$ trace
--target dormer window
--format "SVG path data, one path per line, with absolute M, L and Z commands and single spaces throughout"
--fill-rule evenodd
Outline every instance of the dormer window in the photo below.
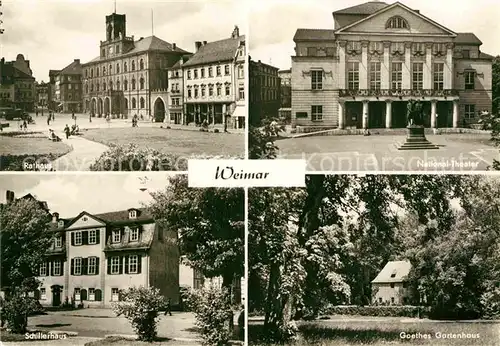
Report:
M 138 241 L 139 237 L 139 229 L 137 228 L 132 228 L 130 231 L 130 240 L 131 242 Z
M 121 231 L 119 230 L 113 230 L 112 233 L 112 242 L 115 243 L 120 243 L 121 241 Z
M 137 211 L 135 210 L 130 210 L 129 213 L 129 218 L 131 219 L 135 219 L 137 216 Z
M 399 16 L 396 16 L 392 17 L 388 20 L 386 25 L 386 29 L 390 28 L 393 29 L 408 29 L 410 28 L 408 22 L 403 18 Z
M 54 244 L 56 248 L 61 248 L 62 246 L 62 237 L 60 236 L 56 236 L 55 241 L 54 239 Z
M 58 226 L 59 228 L 63 228 L 64 226 L 64 221 L 63 220 L 59 220 L 58 222 Z

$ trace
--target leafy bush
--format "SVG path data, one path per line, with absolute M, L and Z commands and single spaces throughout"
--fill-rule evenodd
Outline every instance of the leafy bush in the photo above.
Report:
M 40 312 L 39 302 L 34 298 L 27 296 L 27 292 L 19 291 L 9 297 L 5 303 L 2 311 L 3 317 L 6 321 L 8 327 L 12 333 L 18 333 L 22 334 L 26 332 L 28 324 L 28 316 Z
M 428 307 L 410 306 L 332 306 L 327 309 L 326 314 L 331 315 L 349 315 L 368 316 L 391 317 L 421 317 L 428 316 L 430 311 Z
M 483 318 L 490 319 L 500 319 L 500 287 L 497 287 L 492 290 L 485 292 L 481 297 L 481 303 L 483 307 Z
M 119 316 L 123 315 L 130 321 L 134 330 L 137 334 L 139 340 L 146 341 L 153 341 L 157 335 L 158 312 L 165 307 L 166 303 L 164 297 L 160 294 L 159 289 L 152 287 L 148 288 L 142 287 L 133 287 L 121 291 L 121 301 L 112 304 L 113 311 Z
M 279 132 L 284 131 L 284 126 L 280 125 L 273 119 L 264 119 L 262 128 L 250 126 L 249 131 L 249 159 L 275 159 L 279 148 L 275 145 L 274 140 L 279 137 Z
M 218 346 L 227 345 L 232 334 L 232 324 L 233 314 L 228 291 L 212 285 L 210 287 L 197 290 L 191 290 L 188 295 L 188 305 L 195 314 L 196 320 L 196 324 L 201 330 L 203 345 L 216 345 Z

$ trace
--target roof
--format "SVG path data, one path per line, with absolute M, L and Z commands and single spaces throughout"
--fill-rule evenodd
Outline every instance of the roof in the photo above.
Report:
M 479 58 L 482 59 L 487 59 L 494 60 L 495 58 L 495 57 L 486 53 L 480 52 L 480 54 Z
M 371 1 L 362 4 L 350 7 L 336 11 L 333 12 L 333 14 L 343 14 L 364 15 L 370 15 L 376 12 L 385 7 L 390 6 L 387 3 L 379 1 Z
M 407 277 L 411 269 L 411 263 L 408 261 L 389 261 L 379 273 L 376 278 L 371 283 L 390 283 L 403 282 Z
M 60 71 L 58 72 L 61 74 L 82 74 L 82 67 L 79 61 L 73 61 L 73 62 L 64 68 Z
M 185 66 L 192 66 L 205 64 L 222 61 L 229 61 L 234 59 L 236 52 L 242 41 L 245 41 L 245 37 L 246 36 L 242 35 L 235 38 L 230 38 L 212 42 L 210 42 L 205 45 L 201 46 L 197 52 L 183 65 Z
M 122 235 L 120 243 L 115 243 L 111 242 L 111 237 L 108 238 L 106 244 L 104 251 L 117 251 L 121 250 L 142 249 L 148 249 L 151 245 L 154 237 L 154 233 L 157 226 L 156 224 L 154 227 L 142 227 L 141 234 L 138 241 L 130 242 L 130 233 L 122 231 Z
M 482 43 L 477 37 L 474 33 L 457 33 L 457 36 L 454 41 L 456 45 L 457 44 L 468 44 L 481 45 Z
M 326 40 L 335 40 L 335 37 L 334 30 L 326 29 L 307 29 L 299 28 L 296 32 L 293 39 L 295 41 L 299 41 Z
M 135 219 L 129 219 L 129 211 L 130 209 L 113 212 L 104 213 L 100 214 L 92 214 L 92 216 L 96 217 L 108 223 L 115 223 L 135 221 L 152 221 L 153 219 L 152 215 L 147 212 L 145 208 L 130 208 L 134 210 L 140 211 Z

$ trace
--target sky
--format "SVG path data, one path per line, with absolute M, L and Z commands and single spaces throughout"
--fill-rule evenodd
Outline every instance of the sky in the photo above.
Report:
M 3 14 L 3 27 L 5 32 L 0 38 L 0 56 L 5 57 L 7 61 L 15 60 L 19 52 L 28 60 L 37 81 L 48 81 L 49 69 L 62 69 L 78 58 L 83 64 L 99 56 L 100 41 L 106 39 L 105 16 L 114 13 L 114 0 L 3 0 L 3 5 L 0 9 Z M 151 9 L 153 11 L 154 35 L 181 48 L 190 52 L 194 51 L 195 41 L 214 41 L 230 37 L 235 25 L 239 26 L 241 34 L 246 34 L 247 24 L 247 16 L 238 0 L 116 0 L 117 13 L 126 15 L 127 26 L 126 31 L 127 36 L 133 36 L 137 40 L 141 37 L 152 36 Z
M 34 173 L 26 174 L 8 174 L 0 176 L 0 203 L 6 203 L 6 190 L 14 191 L 16 199 L 30 193 L 40 200 L 47 202 L 51 212 L 58 212 L 62 218 L 69 218 L 77 216 L 80 212 L 85 211 L 92 213 L 102 213 L 141 207 L 153 200 L 148 192 L 163 191 L 168 184 L 168 178 L 173 174 L 163 173 L 133 173 L 105 174 L 71 174 L 62 173 L 38 174 Z M 146 188 L 146 191 L 141 191 L 140 188 Z
M 254 0 L 251 6 L 249 20 L 249 53 L 253 60 L 258 60 L 285 70 L 291 68 L 291 56 L 295 54 L 293 36 L 298 28 L 333 29 L 334 25 L 332 12 L 341 9 L 361 4 L 368 1 L 358 0 Z M 400 2 L 411 8 L 420 10 L 420 13 L 437 22 L 455 32 L 473 32 L 484 43 L 480 48 L 482 52 L 492 55 L 500 55 L 500 41 L 497 36 L 500 31 L 500 0 L 401 0 Z M 384 2 L 391 4 L 396 1 L 390 0 Z

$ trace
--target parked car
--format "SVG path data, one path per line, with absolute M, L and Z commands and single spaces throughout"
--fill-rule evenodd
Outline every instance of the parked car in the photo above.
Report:
M 22 109 L 4 108 L 0 108 L 0 117 L 6 118 L 4 119 L 7 120 L 13 120 L 17 118 L 22 120 L 29 119 L 29 114 L 23 110 Z

